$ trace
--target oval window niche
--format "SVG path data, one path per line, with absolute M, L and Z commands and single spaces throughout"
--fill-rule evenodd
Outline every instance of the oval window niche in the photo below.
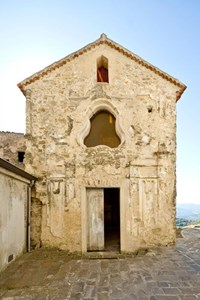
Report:
M 119 146 L 121 142 L 120 138 L 119 137 L 116 132 L 115 127 L 116 119 L 113 114 L 105 110 L 102 110 L 97 112 L 91 117 L 90 122 L 90 129 L 89 134 L 85 137 L 84 142 L 84 144 L 88 147 L 94 147 L 100 145 L 105 145 L 111 148 L 115 148 Z

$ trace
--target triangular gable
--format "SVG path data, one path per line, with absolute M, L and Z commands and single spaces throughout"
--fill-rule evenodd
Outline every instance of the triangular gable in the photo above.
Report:
M 72 60 L 82 55 L 92 49 L 102 44 L 105 44 L 118 51 L 132 60 L 152 71 L 163 78 L 179 87 L 179 91 L 177 94 L 177 100 L 179 99 L 186 88 L 186 86 L 181 82 L 175 78 L 165 72 L 154 66 L 137 55 L 133 53 L 117 43 L 108 38 L 105 34 L 101 34 L 100 38 L 97 40 L 89 44 L 77 51 L 52 64 L 48 66 L 40 71 L 27 78 L 18 84 L 18 86 L 21 90 L 23 94 L 25 94 L 24 87 L 46 75 L 51 72 L 67 63 Z

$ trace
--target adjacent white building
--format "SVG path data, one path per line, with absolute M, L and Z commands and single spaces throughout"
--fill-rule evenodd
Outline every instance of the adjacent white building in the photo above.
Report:
M 29 250 L 30 246 L 30 209 L 31 193 L 31 189 L 35 182 L 36 178 L 23 170 L 4 160 L 0 158 L 0 271 L 7 266 L 7 264 L 15 259 L 19 255 L 25 251 Z

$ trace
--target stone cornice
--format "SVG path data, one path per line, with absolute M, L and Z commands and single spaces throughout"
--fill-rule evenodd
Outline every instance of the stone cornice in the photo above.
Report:
M 18 86 L 24 95 L 25 95 L 25 87 L 34 82 L 58 68 L 62 67 L 62 66 L 76 58 L 77 58 L 85 53 L 98 46 L 103 44 L 107 45 L 133 60 L 139 64 L 145 67 L 178 87 L 179 87 L 179 89 L 177 93 L 177 98 L 176 98 L 178 101 L 184 91 L 187 87 L 181 82 L 175 78 L 165 72 L 154 66 L 137 55 L 133 53 L 117 43 L 108 38 L 105 34 L 101 34 L 100 38 L 97 40 L 89 44 L 77 51 L 52 64 L 40 71 L 27 78 L 18 84 Z

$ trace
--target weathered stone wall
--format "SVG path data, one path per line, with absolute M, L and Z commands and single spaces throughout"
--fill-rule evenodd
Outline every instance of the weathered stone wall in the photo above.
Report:
M 31 224 L 30 228 L 31 238 L 31 248 L 36 248 L 41 247 L 41 229 L 42 211 L 42 204 L 40 200 L 33 197 L 32 196 L 31 203 Z
M 25 138 L 23 133 L 5 132 L 0 131 L 0 157 L 14 164 L 18 167 L 24 169 L 24 163 L 19 161 L 18 156 L 18 152 L 24 152 L 26 151 L 26 147 Z
M 23 178 L 15 174 L 0 167 L 0 270 L 6 267 L 7 264 L 14 259 L 26 249 L 27 222 L 27 190 L 29 181 L 27 181 Z
M 87 251 L 86 241 L 87 237 L 87 208 L 86 189 L 94 187 L 120 187 L 120 205 L 121 251 L 132 251 L 140 247 L 156 245 L 166 245 L 175 243 L 175 202 L 176 190 L 175 179 L 176 143 L 176 96 L 180 88 L 175 84 L 165 79 L 157 73 L 149 69 L 107 45 L 103 44 L 92 48 L 83 54 L 50 72 L 24 87 L 27 103 L 27 133 L 26 170 L 39 178 L 36 184 L 36 198 L 42 202 L 41 240 L 44 245 L 56 246 L 73 251 Z M 89 120 L 93 114 L 102 109 L 110 111 L 116 118 L 116 130 L 122 142 L 118 148 L 110 148 L 106 146 L 88 148 L 82 143 L 89 130 Z M 102 54 L 108 59 L 109 71 L 109 83 L 97 83 L 96 72 L 97 60 Z

